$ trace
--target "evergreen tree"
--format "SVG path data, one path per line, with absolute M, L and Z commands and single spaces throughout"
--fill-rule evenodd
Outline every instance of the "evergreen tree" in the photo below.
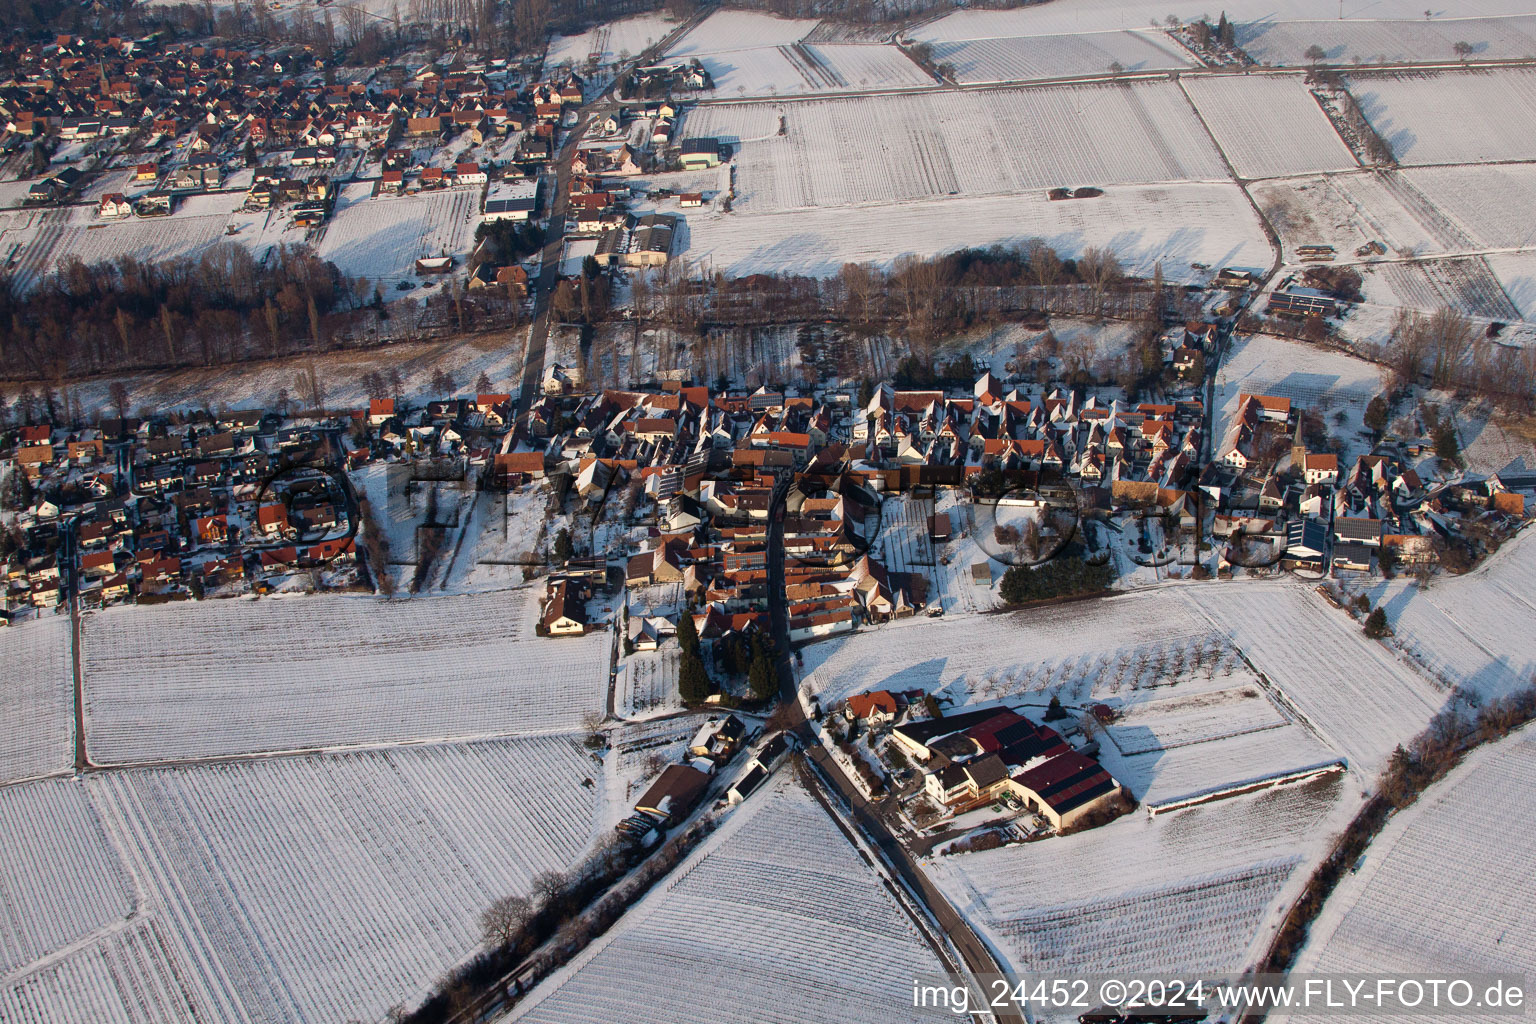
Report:
M 574 555 L 574 551 L 570 529 L 562 527 L 557 533 L 554 543 L 554 556 L 557 562 L 563 564 L 569 561 Z
M 679 671 L 679 693 L 684 702 L 688 704 L 702 703 L 712 693 L 712 684 L 696 647 L 692 651 L 685 650 L 682 656 Z
M 1389 405 L 1383 395 L 1377 395 L 1371 399 L 1366 408 L 1363 419 L 1364 426 L 1378 436 L 1386 429 L 1389 416 Z
M 1032 568 L 1019 566 L 1012 567 L 1005 573 L 1000 586 L 1000 595 L 1006 604 L 1015 604 L 1058 597 L 1096 593 L 1106 589 L 1114 576 L 1109 563 L 1093 564 L 1078 559 L 1060 558 Z
M 700 643 L 699 635 L 692 615 L 685 612 L 679 618 L 677 625 L 677 640 L 685 655 L 691 654 L 697 656 L 699 651 Z
M 771 700 L 777 690 L 777 680 L 773 658 L 766 645 L 757 645 L 749 670 L 749 683 L 751 692 L 754 698 L 760 700 Z
M 1066 712 L 1062 705 L 1058 696 L 1052 696 L 1044 717 L 1045 721 L 1052 721 L 1061 719 L 1066 717 Z
M 1378 607 L 1370 613 L 1365 622 L 1364 631 L 1366 636 L 1373 639 L 1378 639 L 1386 635 L 1388 628 L 1388 621 L 1383 609 Z

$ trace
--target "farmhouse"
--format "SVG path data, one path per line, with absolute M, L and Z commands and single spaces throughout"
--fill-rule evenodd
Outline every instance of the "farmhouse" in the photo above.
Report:
M 711 168 L 718 166 L 721 162 L 719 139 L 710 137 L 684 139 L 680 149 L 680 162 L 683 168 L 689 170 Z
M 1028 809 L 1044 816 L 1057 832 L 1070 830 L 1096 812 L 1107 812 L 1125 806 L 1120 786 L 1095 760 L 1075 751 L 1066 751 L 1011 778 L 1012 787 Z
M 634 806 L 636 811 L 651 816 L 667 826 L 673 825 L 680 821 L 702 796 L 709 783 L 710 775 L 688 765 L 673 764 L 668 766 Z
M 550 636 L 581 635 L 586 631 L 586 612 L 578 594 L 572 591 L 569 581 L 561 580 L 550 586 L 548 599 L 540 621 Z
M 665 265 L 670 257 L 677 217 L 661 214 L 650 214 L 641 218 L 632 229 L 628 248 L 621 258 L 621 263 L 627 267 L 653 267 Z

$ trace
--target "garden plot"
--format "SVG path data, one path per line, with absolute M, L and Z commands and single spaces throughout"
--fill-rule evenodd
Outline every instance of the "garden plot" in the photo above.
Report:
M 1389 822 L 1354 873 L 1346 874 L 1324 908 L 1297 963 L 1298 970 L 1335 973 L 1366 971 L 1376 974 L 1433 970 L 1452 976 L 1473 972 L 1525 972 L 1536 957 L 1536 917 L 1530 913 L 1527 878 L 1518 867 L 1536 860 L 1536 737 L 1530 727 L 1478 751 Z
M 1161 33 L 1126 31 L 1075 35 L 972 39 L 937 43 L 933 48 L 933 61 L 954 67 L 956 81 L 962 84 L 1006 83 L 1070 76 L 1106 74 L 1115 63 L 1128 72 L 1190 67 L 1192 60 Z
M 815 19 L 787 19 L 744 10 L 726 10 L 713 13 L 675 42 L 665 55 L 671 59 L 767 46 L 786 46 L 799 41 L 819 25 Z
M 210 601 L 160 607 L 110 609 L 87 618 L 84 643 L 87 730 L 92 758 L 102 763 L 216 756 L 254 752 L 578 729 L 583 715 L 604 706 L 610 644 L 604 633 L 554 641 L 534 637 L 537 591 L 530 589 L 482 595 L 386 601 L 362 597 L 291 597 L 267 600 Z
M 738 209 L 746 213 L 939 197 L 953 194 L 992 195 L 1060 186 L 1227 180 L 1220 158 L 1179 87 L 1164 81 L 1139 84 L 933 92 L 800 101 L 790 104 L 716 104 L 694 108 L 683 123 L 686 137 L 716 137 L 733 147 Z
M 1294 405 L 1314 412 L 1324 418 L 1328 430 L 1351 446 L 1369 447 L 1365 439 L 1358 436 L 1363 429 L 1363 414 L 1368 401 L 1382 391 L 1380 368 L 1359 358 L 1311 346 L 1302 342 L 1262 335 L 1239 340 L 1222 361 L 1216 383 L 1215 414 L 1217 418 L 1216 437 L 1223 437 L 1238 409 L 1238 398 L 1242 393 L 1272 395 L 1290 399 Z M 1337 412 L 1345 413 L 1342 425 L 1335 421 Z
M 1300 76 L 1236 75 L 1185 80 L 1184 88 L 1239 176 L 1247 179 L 1301 174 L 1319 171 L 1353 169 L 1359 165 Z
M 216 1012 L 193 974 L 180 944 L 161 919 L 149 916 L 105 932 L 91 942 L 63 953 L 0 985 L 0 1018 L 12 1024 L 202 1024 L 213 1020 L 234 1021 L 227 1006 Z
M 308 1021 L 379 1020 L 394 1002 L 410 1004 L 479 945 L 478 915 L 493 898 L 526 893 L 540 871 L 569 869 L 592 844 L 600 829 L 603 773 L 574 739 L 540 738 L 414 749 L 252 760 L 191 768 L 135 769 L 100 775 L 91 783 L 118 818 L 137 874 L 152 885 L 172 928 L 192 947 L 200 983 L 220 1002 L 238 1009 L 220 1019 L 235 1021 Z
M 777 95 L 799 95 L 824 91 L 849 91 L 934 86 L 937 82 L 895 46 L 864 44 L 832 44 L 812 45 L 794 43 L 785 45 L 757 47 L 704 55 L 700 59 L 714 82 L 715 96 L 723 99 Z
M 681 711 L 683 706 L 678 690 L 679 650 L 674 648 L 647 652 L 638 652 L 625 658 L 619 670 L 617 683 L 616 710 L 619 716 L 626 718 L 640 718 Z
M 1419 191 L 1430 205 L 1461 228 L 1477 247 L 1491 249 L 1536 247 L 1536 219 L 1526 216 L 1511 216 L 1511 211 L 1524 211 L 1536 208 L 1536 164 L 1509 164 L 1511 165 L 1409 168 L 1399 176 Z
M 759 273 L 791 273 L 822 277 L 833 276 L 848 262 L 888 266 L 900 255 L 927 257 L 966 247 L 1017 246 L 1032 238 L 1042 238 L 1065 257 L 1077 257 L 1087 246 L 1107 246 L 1115 252 L 1128 274 L 1150 276 L 1159 262 L 1169 282 L 1203 283 L 1210 274 L 1192 265 L 1264 268 L 1272 263 L 1272 251 L 1253 212 L 1236 185 L 1178 184 L 1116 189 L 1097 199 L 1049 202 L 1043 194 L 952 198 L 894 204 L 746 215 L 740 212 L 691 214 L 682 231 L 682 257 L 733 277 Z
M 1004 968 L 1023 973 L 1155 972 L 1237 972 L 1250 963 L 1279 919 L 1280 895 L 1326 847 L 1329 833 L 1341 824 L 1339 812 L 1348 813 L 1348 784 L 1338 776 L 1151 817 L 1131 813 L 1103 827 L 1070 836 L 936 859 L 927 869 L 961 912 L 980 924 L 1005 958 Z
M 598 54 L 597 64 L 601 66 L 613 65 L 628 57 L 637 56 L 654 43 L 665 37 L 676 25 L 671 19 L 662 15 L 640 15 L 594 26 L 581 33 L 568 36 L 556 35 L 550 41 L 545 60 L 546 67 L 566 65 L 578 68 L 586 66 L 592 53 Z
M 1444 697 L 1424 678 L 1377 643 L 1364 638 L 1355 622 L 1331 609 L 1320 597 L 1292 581 L 1279 581 L 1180 589 L 1185 602 L 1225 633 L 1310 728 L 1347 759 L 1348 765 L 1372 777 L 1381 768 L 1395 746 L 1417 734 L 1440 708 Z
M 978 535 L 977 516 L 971 502 L 960 498 L 954 489 L 945 488 L 938 491 L 934 506 L 934 514 L 949 518 L 951 537 L 948 541 L 934 542 L 936 560 L 930 571 L 929 605 L 942 607 L 946 615 L 990 610 L 997 605 L 996 586 L 1009 566 L 992 555 L 998 547 L 992 538 Z M 986 583 L 977 583 L 971 567 L 982 562 L 987 563 L 990 576 Z
M 1350 89 L 1375 130 L 1387 140 L 1401 164 L 1454 164 L 1536 159 L 1536 71 L 1505 70 L 1351 78 Z
M 917 497 L 907 494 L 892 497 L 882 502 L 880 512 L 881 517 L 877 559 L 890 571 L 928 575 L 935 563 L 934 546 L 929 535 L 929 518 L 933 513 L 933 501 Z
M 118 858 L 83 783 L 75 779 L 40 781 L 0 788 L 0 977 L 8 976 L 30 962 L 60 950 L 130 915 L 137 909 L 133 883 Z
M 0 783 L 69 770 L 74 765 L 73 681 L 71 623 L 68 615 L 46 614 L 33 621 L 21 622 L 0 634 Z
M 1313 45 L 1323 48 L 1327 63 L 1338 64 L 1372 61 L 1399 62 L 1446 62 L 1459 58 L 1454 50 L 1457 42 L 1468 42 L 1473 48 L 1471 60 L 1523 58 L 1536 53 L 1536 17 L 1501 17 L 1367 21 L 1360 20 L 1278 21 L 1236 25 L 1237 44 L 1259 63 L 1278 65 L 1304 65 L 1312 63 L 1306 54 Z
M 403 197 L 372 197 L 372 182 L 358 182 L 345 186 L 317 247 L 318 256 L 335 263 L 346 275 L 365 277 L 386 289 L 403 280 L 415 280 L 414 263 L 420 257 L 463 256 L 471 251 L 479 218 L 480 189 L 454 189 Z
M 709 1019 L 723 1022 L 772 1020 L 786 1024 L 842 1021 L 948 1019 L 945 1009 L 922 1013 L 912 1007 L 912 977 L 941 970 L 943 966 L 881 882 L 814 799 L 782 771 L 778 779 L 732 814 L 722 827 L 618 923 L 532 993 L 503 1020 L 547 1024 L 621 1019 L 631 1024 L 671 1024 L 707 1006 Z M 728 921 L 729 941 L 722 941 L 720 923 Z

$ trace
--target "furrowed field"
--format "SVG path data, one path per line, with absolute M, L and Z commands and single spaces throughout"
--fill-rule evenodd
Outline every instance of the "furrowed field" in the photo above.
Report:
M 0 733 L 0 782 L 66 771 L 74 764 L 73 682 L 70 621 L 67 615 L 48 615 L 0 634 L 0 653 L 5 669 L 0 675 L 0 719 L 6 726 Z
M 40 782 L 0 790 L 5 845 L 16 844 L 0 873 L 26 874 L 28 903 L 0 915 L 0 952 L 11 969 L 45 956 L 0 984 L 0 1019 L 77 1022 L 286 1022 L 378 1020 L 393 1003 L 418 1000 L 439 975 L 474 950 L 479 940 L 478 914 L 497 895 L 525 893 L 539 871 L 568 869 L 591 846 L 603 821 L 604 774 L 577 741 L 558 737 L 258 760 L 187 768 L 133 769 L 98 775 L 87 782 Z
M 101 763 L 199 757 L 362 744 L 576 730 L 585 712 L 603 709 L 611 638 L 599 633 L 558 643 L 536 639 L 526 590 L 482 596 L 421 599 L 395 603 L 360 598 L 210 602 L 150 608 L 112 609 L 87 619 L 84 644 L 89 754 Z
M 662 1024 L 699 1014 L 715 1021 L 776 1021 L 792 1024 L 833 1021 L 933 1020 L 948 1013 L 942 1009 L 923 1014 L 911 1006 L 912 977 L 942 967 L 911 921 L 813 798 L 781 771 L 778 783 L 757 794 L 618 924 L 522 1002 L 506 1020 L 543 1024 L 574 1024 L 595 1019 Z
M 1066 185 L 1107 185 L 1185 180 L 1213 181 L 1227 178 L 1217 154 L 1177 85 L 1161 82 L 1131 85 L 1095 85 L 1027 90 L 991 90 L 798 101 L 791 104 L 718 104 L 694 108 L 683 122 L 686 137 L 718 137 L 735 150 L 737 208 L 744 213 L 944 196 L 999 194 Z

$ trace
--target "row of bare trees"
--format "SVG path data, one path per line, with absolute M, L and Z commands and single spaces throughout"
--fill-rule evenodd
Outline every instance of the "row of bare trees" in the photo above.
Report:
M 1483 397 L 1509 412 L 1530 413 L 1536 393 L 1536 350 L 1500 344 L 1490 330 L 1480 329 L 1465 316 L 1450 307 L 1429 314 L 1399 309 L 1390 338 L 1374 355 L 1390 369 L 1394 391 L 1418 383 Z
M 205 365 L 324 348 L 337 319 L 360 306 L 366 283 L 348 278 L 304 247 L 282 247 L 261 265 L 243 247 L 223 242 L 197 257 L 152 264 L 127 256 L 91 265 L 73 258 L 29 293 L 0 279 L 0 359 L 13 376 L 49 379 L 151 366 Z

